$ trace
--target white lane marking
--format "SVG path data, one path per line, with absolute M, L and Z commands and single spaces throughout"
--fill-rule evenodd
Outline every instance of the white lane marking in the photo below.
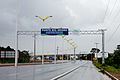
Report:
M 85 64 L 78 66 L 72 69 L 71 70 L 59 75 L 49 80 L 56 80 L 70 73 L 74 71 L 80 67 L 86 64 L 85 62 Z

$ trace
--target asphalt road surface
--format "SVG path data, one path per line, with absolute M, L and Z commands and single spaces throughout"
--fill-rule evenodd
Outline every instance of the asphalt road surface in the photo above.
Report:
M 72 61 L 72 62 L 57 64 L 52 64 L 36 65 L 30 65 L 24 66 L 12 67 L 14 66 L 8 67 L 0 67 L 0 80 L 51 80 L 60 75 L 70 71 L 73 69 L 76 69 L 70 73 L 65 75 L 58 79 L 59 80 L 111 80 L 108 76 L 101 74 L 103 73 L 98 72 L 98 71 L 92 63 L 93 62 L 87 61 L 75 61 L 77 62 Z

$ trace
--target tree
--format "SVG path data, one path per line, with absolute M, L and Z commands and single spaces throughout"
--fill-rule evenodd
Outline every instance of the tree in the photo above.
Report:
M 114 64 L 116 64 L 116 66 L 120 66 L 120 61 L 119 63 L 120 59 L 120 49 L 116 50 L 114 52 L 113 61 L 114 59 Z
M 113 57 L 114 59 L 114 54 L 108 54 L 108 58 L 106 58 L 105 63 L 109 65 L 113 66 L 114 61 Z
M 14 49 L 13 49 L 9 46 L 8 46 L 4 49 L 7 51 L 14 51 Z
M 7 48 L 1 47 L 0 46 L 0 51 L 14 51 L 14 49 L 13 49 L 9 46 L 5 47 Z
M 108 58 L 105 60 L 105 63 L 109 65 L 114 66 L 116 68 L 120 68 L 120 61 L 119 63 L 120 59 L 120 49 L 114 50 L 114 53 L 113 54 L 109 54 Z
M 19 56 L 18 61 L 20 63 L 27 63 L 31 60 L 30 59 L 29 51 L 27 51 L 23 50 L 25 51 L 17 51 L 19 52 Z
M 98 53 L 101 51 L 97 48 L 92 48 L 90 52 L 95 53 L 97 52 Z
M 0 47 L 0 51 L 4 51 L 6 49 L 4 47 Z

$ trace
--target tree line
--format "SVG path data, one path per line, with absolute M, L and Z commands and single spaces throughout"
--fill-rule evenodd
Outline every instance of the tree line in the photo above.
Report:
M 18 50 L 18 63 L 26 63 L 30 62 L 30 58 L 29 51 L 24 50 L 22 51 Z M 14 63 L 15 62 L 15 58 L 0 58 L 0 63 Z M 7 48 L 3 47 L 0 47 L 0 51 L 16 51 L 14 49 L 9 46 L 5 47 Z
M 117 48 L 116 51 L 115 49 L 113 53 L 109 53 L 108 56 L 109 57 L 105 59 L 105 64 L 108 65 L 112 66 L 116 68 L 120 68 L 120 48 Z M 95 53 L 97 52 L 98 54 L 100 50 L 95 48 L 92 48 L 90 52 Z M 98 62 L 101 63 L 102 63 L 102 58 L 98 58 Z
M 106 58 L 105 63 L 111 66 L 114 66 L 116 68 L 120 68 L 120 49 L 116 49 L 116 51 L 115 49 L 113 54 L 109 54 L 107 60 Z

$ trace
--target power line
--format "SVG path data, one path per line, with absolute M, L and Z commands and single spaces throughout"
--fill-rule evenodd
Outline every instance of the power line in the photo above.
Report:
M 112 34 L 108 39 L 107 42 L 109 42 L 113 37 L 117 31 L 120 26 L 120 23 L 116 28 L 114 32 Z M 120 9 L 119 9 L 115 16 L 112 20 L 110 24 L 111 25 L 113 25 L 113 21 L 117 19 L 115 18 L 120 15 Z M 115 25 L 114 24 L 114 26 L 115 26 Z
M 107 26 L 111 25 L 112 25 L 112 24 L 116 18 L 119 14 L 120 13 L 120 9 L 119 9 L 115 16 L 113 18 L 111 22 L 107 24 L 109 25 Z M 119 7 L 119 6 L 118 5 L 118 7 Z M 109 16 L 109 18 L 110 18 L 110 17 Z
M 108 16 L 108 19 L 112 14 L 113 12 L 115 7 L 118 0 L 115 0 L 114 4 Z
M 115 7 L 118 0 L 115 1 L 113 6 L 108 17 L 109 17 L 110 20 L 110 17 L 111 17 Z M 108 27 L 109 25 L 113 25 L 112 23 L 114 22 L 115 19 L 116 19 L 117 15 L 119 15 L 120 12 L 120 8 L 119 11 L 116 13 L 115 17 L 113 17 L 112 21 L 110 23 L 108 23 Z M 118 7 L 120 7 L 118 6 Z M 110 16 L 110 17 L 109 17 Z
M 114 16 L 111 22 L 113 22 L 120 13 L 120 9 L 118 9 L 118 11 L 115 16 L 115 18 Z
M 106 7 L 105 14 L 103 18 L 103 22 L 105 22 L 105 20 L 107 13 L 110 2 L 110 0 L 109 0 L 107 6 Z
M 118 15 L 119 17 L 120 13 L 120 8 L 117 9 L 119 9 L 115 16 L 115 18 L 114 16 L 110 24 L 108 25 L 113 25 L 115 23 L 113 23 L 116 19 Z M 116 28 L 114 32 L 112 34 L 108 39 L 107 42 L 110 42 L 110 39 L 111 41 L 113 37 L 117 31 L 120 26 L 120 23 Z M 116 4 L 118 0 L 116 0 L 116 2 L 115 2 L 113 7 L 112 10 L 113 10 Z M 111 10 L 111 14 L 110 17 L 112 15 L 112 11 Z M 116 26 L 115 24 L 114 26 Z
M 117 31 L 120 26 L 120 23 L 115 30 L 109 38 L 107 42 L 108 42 L 112 39 L 114 35 Z

